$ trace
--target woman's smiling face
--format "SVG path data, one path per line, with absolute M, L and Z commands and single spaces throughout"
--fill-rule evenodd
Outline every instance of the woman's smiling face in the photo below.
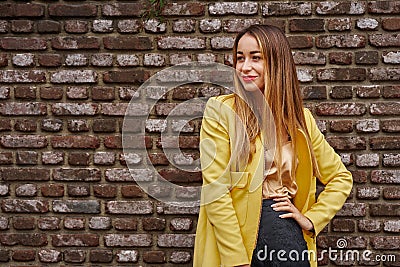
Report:
M 237 55 L 236 69 L 239 73 L 238 74 L 246 90 L 251 91 L 258 89 L 264 92 L 265 81 L 264 80 L 264 60 L 257 39 L 253 36 L 249 34 L 244 34 L 240 39 L 237 46 Z

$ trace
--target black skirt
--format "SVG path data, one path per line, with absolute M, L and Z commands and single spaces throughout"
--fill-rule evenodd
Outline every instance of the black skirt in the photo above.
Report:
M 254 249 L 252 258 L 251 267 L 278 267 L 282 266 L 289 267 L 309 267 L 310 265 L 308 255 L 307 245 L 304 239 L 301 228 L 295 220 L 291 218 L 281 218 L 278 216 L 287 212 L 281 211 L 274 211 L 271 206 L 275 201 L 268 199 L 264 199 L 262 205 L 262 211 L 259 228 L 256 248 Z

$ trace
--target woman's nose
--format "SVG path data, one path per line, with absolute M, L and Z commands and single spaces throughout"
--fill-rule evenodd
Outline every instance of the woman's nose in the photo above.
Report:
M 243 64 L 243 65 L 242 69 L 245 70 L 251 70 L 252 67 L 251 62 L 252 61 L 246 60 L 245 60 Z

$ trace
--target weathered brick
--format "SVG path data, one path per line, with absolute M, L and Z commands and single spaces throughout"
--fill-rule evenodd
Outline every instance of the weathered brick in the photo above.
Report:
M 326 58 L 324 53 L 320 52 L 310 52 L 294 51 L 293 53 L 293 57 L 296 65 L 325 65 L 326 63 Z
M 359 187 L 358 186 L 356 195 L 358 199 L 379 199 L 380 195 L 380 190 L 379 188 L 369 187 Z
M 59 164 L 63 163 L 64 159 L 64 154 L 63 152 L 53 151 L 47 151 L 42 153 L 42 163 L 45 164 Z
M 363 220 L 358 220 L 357 223 L 358 230 L 362 232 L 380 232 L 382 227 L 382 225 L 380 221 L 378 221 L 370 219 L 365 219 Z
M 51 44 L 53 49 L 62 50 L 68 50 L 87 49 L 98 49 L 100 48 L 99 39 L 98 37 L 74 37 L 68 36 L 66 37 L 55 37 L 51 39 Z
M 400 107 L 400 102 L 380 102 L 376 103 L 372 103 L 370 106 L 370 113 L 374 115 L 399 115 L 400 113 L 399 109 Z
M 47 44 L 46 39 L 42 38 L 36 38 L 32 37 L 28 38 L 20 37 L 4 37 L 0 39 L 0 47 L 5 50 L 30 50 L 28 51 L 37 50 L 46 50 L 47 48 Z
M 76 213 L 93 214 L 100 213 L 100 201 L 94 200 L 54 200 L 52 203 L 52 208 L 53 212 L 60 213 Z
M 159 37 L 157 41 L 158 50 L 159 49 L 163 49 L 161 50 L 170 49 L 180 49 L 178 50 L 187 49 L 192 49 L 196 50 L 201 49 L 205 49 L 206 47 L 205 38 L 203 37 L 173 37 L 167 36 L 169 37 Z
M 234 39 L 233 37 L 212 37 L 211 40 L 211 46 L 212 48 L 217 50 L 226 49 L 233 49 Z
M 115 161 L 115 153 L 113 152 L 96 152 L 93 156 L 93 163 L 97 165 L 114 165 Z
M 32 197 L 36 196 L 38 191 L 36 185 L 32 184 L 23 184 L 15 187 L 15 195 L 19 197 Z
M 91 56 L 91 63 L 93 66 L 97 66 L 102 67 L 112 66 L 113 62 L 113 56 L 112 54 L 100 53 L 99 54 L 95 54 Z
M 170 225 L 170 229 L 174 231 L 188 231 L 192 229 L 193 225 L 193 220 L 190 218 L 175 218 L 171 220 Z
M 400 46 L 400 41 L 399 34 L 389 34 L 386 33 L 382 34 L 370 34 L 369 37 L 369 42 L 372 46 L 381 47 Z
M 400 199 L 400 188 L 396 187 L 388 187 L 383 189 L 383 198 L 389 200 L 396 200 Z
M 345 31 L 350 30 L 352 25 L 351 22 L 350 18 L 330 18 L 332 19 L 327 19 L 327 29 L 330 31 Z
M 5 20 L 0 20 L 0 33 L 7 33 L 9 30 L 9 22 Z
M 67 87 L 66 95 L 68 99 L 88 99 L 89 95 L 88 93 L 88 89 L 87 87 L 69 86 L 71 87 Z
M 144 192 L 143 191 L 139 186 L 135 185 L 127 185 L 121 187 L 121 195 L 126 198 L 140 198 L 144 196 Z
M 36 165 L 38 162 L 38 153 L 34 151 L 18 151 L 16 154 L 16 163 L 20 165 Z
M 138 252 L 134 250 L 118 250 L 116 253 L 116 261 L 121 263 L 132 262 L 137 262 L 138 260 Z
M 50 4 L 48 8 L 50 17 L 51 16 L 58 17 L 93 17 L 97 15 L 97 7 L 96 5 L 86 4 L 73 5 L 63 4 Z
M 65 60 L 65 65 L 68 66 L 87 66 L 89 61 L 87 57 L 83 54 L 67 54 Z
M 347 137 L 335 137 L 331 136 L 333 137 L 327 137 L 327 140 L 334 149 L 339 150 L 362 150 L 366 149 L 366 141 L 364 137 L 356 137 L 358 136 L 352 137 L 353 136 Z
M 331 68 L 327 69 L 317 69 L 317 77 L 318 81 L 361 81 L 366 80 L 367 75 L 366 74 L 366 70 L 363 68 Z
M 173 25 L 172 26 L 173 32 L 184 33 L 188 33 L 195 32 L 196 28 L 195 29 L 196 23 L 196 21 L 192 19 L 188 19 L 182 20 L 184 19 L 181 19 L 173 21 Z
M 317 2 L 316 5 L 316 13 L 320 15 L 337 15 L 342 14 L 357 15 L 364 14 L 366 11 L 366 4 L 365 2 L 343 1 L 335 2 L 337 1 L 325 1 L 323 2 Z
M 62 130 L 63 126 L 63 121 L 59 119 L 43 119 L 41 122 L 41 128 L 43 131 L 52 132 L 57 132 Z
M 371 171 L 371 182 L 375 183 L 390 184 L 396 184 L 400 183 L 400 170 L 375 170 Z
M 105 246 L 110 247 L 133 247 L 137 246 L 142 247 L 147 247 L 152 245 L 152 239 L 151 235 L 147 234 L 105 234 L 104 237 Z
M 398 220 L 391 220 L 389 221 L 385 221 L 384 224 L 384 231 L 387 232 L 399 233 L 400 231 L 400 221 Z
M 352 62 L 353 54 L 350 52 L 330 52 L 328 55 L 329 59 L 329 63 L 333 64 L 344 65 L 350 65 Z
M 179 148 L 183 149 L 187 148 L 194 149 L 198 149 L 199 145 L 199 137 L 197 136 L 180 136 L 178 139 Z M 164 137 L 162 141 L 160 140 L 162 139 L 157 139 L 156 144 L 157 148 L 176 148 L 176 137 Z
M 96 234 L 59 234 L 55 235 L 51 235 L 52 245 L 55 247 L 97 247 L 99 244 L 99 236 Z
M 51 144 L 53 148 L 98 148 L 100 145 L 100 141 L 98 137 L 92 136 L 80 136 L 76 135 L 74 136 L 52 136 L 51 139 Z
M 370 18 L 362 18 L 357 20 L 356 25 L 357 28 L 363 30 L 375 30 L 378 28 L 379 24 L 379 23 L 376 19 Z
M 161 54 L 156 53 L 153 53 L 149 54 L 144 54 L 143 65 L 145 66 L 149 66 L 160 67 L 165 65 L 165 56 Z
M 374 14 L 399 14 L 400 12 L 400 6 L 398 2 L 386 1 L 372 1 L 368 3 L 368 12 Z
M 191 260 L 191 256 L 189 252 L 183 251 L 173 251 L 171 254 L 170 258 L 169 260 L 173 263 L 187 263 Z
M 34 119 L 23 119 L 19 120 L 16 120 L 14 125 L 14 129 L 17 131 L 28 132 L 35 132 L 37 129 L 37 121 Z
M 56 181 L 78 181 L 91 182 L 100 181 L 101 177 L 101 172 L 99 169 L 93 168 L 62 168 L 58 169 L 54 169 L 53 172 L 53 179 Z
M 264 17 L 275 16 L 299 15 L 303 16 L 307 16 L 312 14 L 312 8 L 311 3 L 297 2 L 288 2 L 278 3 L 273 2 L 271 3 L 267 3 L 262 5 L 262 14 Z
M 159 174 L 165 179 L 170 182 L 174 183 L 176 182 L 180 183 L 181 182 L 185 183 L 196 182 L 200 182 L 201 180 L 201 172 L 188 172 L 183 170 L 175 169 L 161 169 L 160 171 L 159 169 Z
M 142 27 L 142 22 L 139 20 L 133 19 L 127 19 L 123 20 L 119 20 L 117 26 L 117 31 L 121 33 L 139 33 Z
M 199 212 L 199 206 L 194 205 L 190 205 L 182 206 L 181 202 L 166 202 L 161 205 L 157 207 L 157 213 L 169 215 L 169 214 L 176 215 L 189 215 L 198 214 Z
M 61 261 L 62 259 L 62 254 L 60 251 L 49 249 L 43 249 L 38 252 L 38 254 L 40 262 L 49 263 L 56 263 Z
M 371 237 L 371 244 L 374 249 L 383 249 L 387 250 L 388 249 L 392 250 L 396 250 L 400 248 L 400 237 L 398 236 L 382 236 L 384 237 L 378 236 L 373 236 L 375 237 Z
M 90 115 L 95 115 L 99 112 L 99 108 L 98 104 L 86 103 L 56 103 L 51 105 L 52 112 L 54 115 L 61 116 L 66 116 L 71 115 L 78 116 L 87 115 L 92 116 Z
M 67 33 L 87 33 L 89 30 L 89 25 L 88 21 L 78 20 L 68 20 L 64 22 L 64 28 Z
M 152 202 L 148 201 L 110 201 L 106 203 L 106 212 L 110 214 L 152 214 L 154 211 Z
M 333 116 L 347 116 L 362 115 L 366 113 L 366 107 L 364 104 L 360 103 L 337 103 L 332 102 L 328 103 L 323 103 L 316 105 L 316 114 L 322 116 L 326 115 Z
M 332 230 L 335 232 L 354 232 L 355 228 L 355 221 L 351 219 L 336 219 L 332 220 Z
M 359 154 L 361 155 L 356 155 L 356 166 L 359 167 L 378 167 L 379 165 L 379 154 Z
M 113 258 L 113 254 L 111 250 L 107 250 L 104 249 L 100 250 L 91 250 L 89 256 L 89 258 L 90 262 L 99 263 L 108 263 L 112 262 Z
M 166 32 L 167 25 L 166 23 L 156 19 L 150 19 L 146 21 L 145 20 L 143 27 L 144 25 L 145 32 L 152 33 L 162 33 Z
M 89 196 L 90 194 L 90 189 L 89 185 L 75 186 L 77 185 L 69 185 L 67 186 L 68 194 L 69 196 L 76 197 L 82 197 Z
M 111 20 L 98 19 L 93 21 L 93 26 L 92 31 L 98 33 L 108 33 L 113 32 L 114 28 L 113 27 L 113 21 Z
M 375 150 L 376 149 L 384 150 L 387 149 L 399 149 L 400 147 L 400 138 L 397 136 L 384 136 L 380 137 L 371 137 L 370 140 L 370 148 Z
M 203 16 L 205 13 L 205 4 L 203 3 L 195 2 L 179 3 L 174 2 L 176 3 L 167 3 L 163 9 L 161 13 L 161 15 L 166 16 Z
M 93 70 L 60 70 L 62 71 L 52 72 L 51 74 L 50 81 L 53 83 L 96 83 L 98 77 L 97 73 Z
M 194 239 L 195 235 L 193 234 L 161 234 L 158 236 L 157 245 L 160 247 L 193 247 L 194 245 Z
M 4 135 L 0 137 L 0 144 L 5 147 L 8 148 L 43 148 L 47 146 L 48 142 L 47 143 L 47 139 L 45 136 L 33 135 Z
M 137 229 L 138 224 L 138 220 L 134 218 L 116 218 L 114 221 L 114 225 L 115 229 L 122 231 L 136 231 Z
M 358 120 L 356 123 L 356 128 L 357 132 L 364 133 L 368 133 L 379 132 L 380 128 L 380 121 L 377 119 L 365 119 L 363 120 Z
M 355 60 L 356 64 L 367 64 L 371 65 L 378 64 L 379 62 L 379 56 L 377 51 L 356 51 L 355 54 Z
M 383 157 L 382 162 L 383 162 L 383 166 L 392 167 L 400 167 L 400 154 L 396 153 L 386 153 L 382 155 L 384 156 Z
M 11 23 L 11 31 L 15 33 L 32 33 L 34 28 L 34 24 L 33 21 L 29 20 L 12 20 Z
M 110 217 L 91 217 L 89 223 L 89 228 L 95 230 L 107 230 L 111 229 L 112 225 L 111 221 L 112 222 Z
M 74 230 L 80 230 L 85 229 L 85 222 L 86 222 L 85 218 L 65 217 L 67 218 L 64 218 L 64 228 Z
M 351 171 L 353 177 L 353 181 L 356 183 L 365 183 L 367 182 L 367 178 L 368 174 L 367 171 L 363 170 L 353 170 L 355 171 Z
M 383 120 L 381 121 L 382 127 L 382 131 L 385 132 L 400 132 L 400 120 L 396 120 L 394 119 L 392 120 Z
M 0 164 L 4 165 L 7 164 L 12 164 L 13 162 L 13 153 L 11 152 L 0 152 Z M 1 120 L 0 122 L 1 124 Z M 0 191 L 1 192 L 1 189 Z M 1 196 L 1 193 L 0 194 Z
M 123 67 L 134 66 L 139 66 L 140 64 L 140 59 L 138 55 L 126 54 L 120 54 L 118 55 L 117 56 L 117 63 L 118 65 Z
M 358 48 L 365 47 L 366 43 L 366 37 L 362 35 L 354 34 L 352 35 L 348 34 L 346 35 L 320 35 L 316 37 L 316 47 L 319 48 L 331 48 L 335 47 L 340 48 Z
M 6 199 L 1 201 L 1 208 L 3 212 L 22 213 L 45 213 L 49 211 L 49 205 L 48 201 L 32 200 L 9 199 L 8 199 Z
M 14 66 L 21 67 L 31 67 L 35 66 L 35 58 L 34 54 L 26 53 L 24 54 L 15 54 L 12 58 L 12 62 Z
M 122 16 L 133 17 L 137 17 L 141 16 L 144 6 L 143 8 L 143 3 L 137 2 L 133 3 L 118 3 L 106 4 L 102 6 L 102 15 L 105 16 L 119 17 Z
M 180 53 L 178 54 L 171 54 L 169 55 L 170 65 L 175 65 L 180 64 L 187 63 L 192 61 L 192 56 L 193 55 L 184 53 Z
M 40 217 L 38 220 L 38 228 L 42 230 L 58 230 L 60 229 L 60 225 L 61 219 L 56 217 Z
M 387 64 L 399 64 L 400 62 L 400 51 L 395 51 L 397 52 L 383 52 L 382 54 L 383 62 Z
M 25 70 L 1 70 L 0 73 L 0 82 L 5 83 L 42 83 L 46 82 L 46 79 L 45 72 L 40 70 L 29 70 L 31 71 Z

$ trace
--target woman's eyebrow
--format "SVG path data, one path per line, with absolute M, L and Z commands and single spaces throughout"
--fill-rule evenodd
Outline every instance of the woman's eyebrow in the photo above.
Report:
M 260 51 L 251 51 L 250 54 L 254 54 L 261 53 Z M 237 51 L 237 54 L 243 54 L 243 52 L 241 51 Z

